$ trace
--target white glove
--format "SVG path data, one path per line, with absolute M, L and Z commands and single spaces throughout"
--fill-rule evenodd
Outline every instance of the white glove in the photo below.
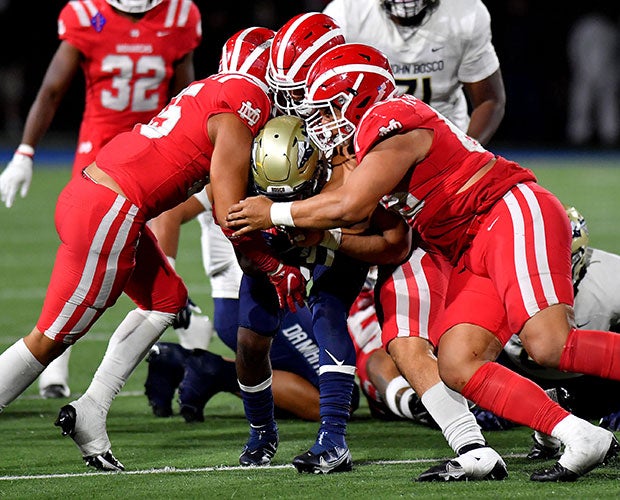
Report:
M 29 146 L 21 145 L 14 154 L 13 157 L 0 176 L 0 200 L 5 203 L 7 209 L 11 207 L 19 190 L 22 199 L 27 195 L 32 179 L 33 163 L 33 159 L 34 150 Z

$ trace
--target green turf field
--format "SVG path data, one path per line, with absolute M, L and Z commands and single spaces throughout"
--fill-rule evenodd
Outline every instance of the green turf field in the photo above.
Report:
M 126 474 L 99 474 L 86 469 L 72 440 L 62 437 L 53 423 L 59 407 L 71 400 L 43 400 L 37 397 L 36 383 L 0 415 L 0 498 L 318 498 L 384 499 L 389 498 L 618 498 L 620 490 L 620 465 L 598 469 L 573 484 L 541 484 L 529 482 L 529 474 L 539 466 L 524 459 L 530 443 L 527 428 L 487 434 L 488 442 L 506 457 L 510 475 L 504 482 L 437 484 L 413 483 L 412 479 L 438 460 L 451 454 L 440 433 L 405 422 L 382 423 L 372 420 L 364 403 L 350 423 L 348 441 L 355 463 L 352 473 L 326 476 L 298 475 L 290 464 L 292 458 L 312 445 L 318 424 L 289 420 L 280 420 L 281 444 L 272 467 L 255 470 L 239 469 L 237 459 L 248 432 L 240 400 L 228 395 L 217 395 L 206 408 L 206 423 L 188 425 L 178 416 L 168 419 L 153 418 L 142 391 L 147 367 L 142 362 L 112 406 L 107 425 L 116 456 L 127 466 Z M 54 256 L 57 239 L 53 224 L 54 201 L 69 175 L 69 168 L 42 168 L 36 171 L 28 199 L 18 199 L 10 211 L 0 206 L 0 351 L 30 330 L 37 319 Z M 556 193 L 564 202 L 575 205 L 588 220 L 593 246 L 620 253 L 620 193 L 620 160 L 558 159 L 547 158 L 523 157 L 522 163 L 536 172 L 541 183 Z M 84 391 L 102 355 L 110 334 L 132 305 L 125 297 L 102 317 L 90 333 L 75 346 L 71 360 L 71 388 L 74 394 Z M 184 227 L 177 269 L 186 279 L 192 297 L 207 313 L 211 308 L 208 285 L 203 273 L 199 251 L 197 224 L 191 222 Z M 226 348 L 217 339 L 212 344 L 215 351 L 226 354 Z M 164 339 L 174 341 L 174 334 L 165 334 Z

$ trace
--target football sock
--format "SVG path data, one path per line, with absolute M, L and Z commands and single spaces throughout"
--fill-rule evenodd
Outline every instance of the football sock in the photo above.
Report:
M 244 407 L 246 417 L 252 427 L 257 428 L 274 422 L 274 403 L 272 389 L 272 376 L 269 376 L 266 380 L 255 386 L 246 386 L 238 382 Z
M 50 363 L 44 370 L 39 377 L 38 382 L 40 392 L 43 389 L 52 385 L 60 385 L 68 387 L 69 367 L 69 363 L 71 350 L 71 346 L 70 346 L 57 358 Z
M 555 425 L 570 414 L 557 403 L 550 399 L 543 389 L 530 380 L 523 377 L 495 362 L 487 362 L 474 373 L 461 392 L 463 396 L 483 408 L 491 411 L 497 415 L 517 423 L 545 433 L 550 434 Z
M 417 400 L 417 396 L 406 379 L 402 376 L 398 376 L 390 381 L 387 386 L 385 392 L 385 402 L 391 411 L 396 415 L 402 418 L 413 419 L 413 415 L 409 405 L 412 399 Z
M 20 339 L 7 349 L 0 356 L 0 412 L 10 403 L 15 399 L 34 381 L 45 368 L 34 356 L 27 347 L 23 339 Z
M 346 447 L 345 439 L 347 423 L 350 415 L 352 394 L 354 383 L 354 375 L 345 373 L 333 372 L 320 373 L 319 381 L 320 399 L 320 411 L 321 423 L 317 439 L 310 451 L 314 453 L 319 453 L 335 446 Z
M 620 337 L 617 333 L 589 330 L 580 330 L 573 328 L 570 332 L 561 354 L 559 369 L 565 371 L 587 374 L 620 381 Z
M 106 414 L 113 400 L 135 368 L 173 320 L 175 314 L 135 309 L 130 311 L 111 337 L 103 359 L 97 370 L 89 387 L 83 396 L 88 396 L 100 406 Z
M 485 445 L 485 440 L 476 421 L 475 417 L 469 409 L 468 403 L 464 397 L 446 386 L 443 382 L 439 382 L 424 393 L 421 399 L 428 412 L 439 426 L 450 447 L 458 454 L 463 447 L 476 444 Z

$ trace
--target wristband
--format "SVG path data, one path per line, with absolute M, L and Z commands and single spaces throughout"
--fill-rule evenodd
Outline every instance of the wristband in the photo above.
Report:
M 33 158 L 35 152 L 33 147 L 27 144 L 21 144 L 16 148 L 16 153 L 32 158 Z
M 175 269 L 176 261 L 176 259 L 175 258 L 170 256 L 166 256 L 166 258 L 173 269 Z
M 342 240 L 342 231 L 339 227 L 334 229 L 327 230 L 324 232 L 324 236 L 320 244 L 322 246 L 332 250 L 337 250 L 340 248 Z
M 271 221 L 274 226 L 281 226 L 296 227 L 291 213 L 291 206 L 293 202 L 281 202 L 279 203 L 273 203 L 270 208 L 270 217 Z

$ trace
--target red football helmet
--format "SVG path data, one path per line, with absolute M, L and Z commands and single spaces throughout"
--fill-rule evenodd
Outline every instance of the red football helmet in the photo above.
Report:
M 225 73 L 232 72 L 245 74 L 260 80 L 261 86 L 266 87 L 266 75 L 269 56 L 269 48 L 272 40 L 275 34 L 273 30 L 262 27 L 250 27 L 236 33 L 227 40 L 223 47 L 219 65 L 219 73 Z
M 383 53 L 368 45 L 356 43 L 348 43 L 330 49 L 317 59 L 308 72 L 305 105 L 316 112 L 306 120 L 308 134 L 321 150 L 327 151 L 351 138 L 359 122 L 366 111 L 377 102 L 393 97 L 396 92 L 396 86 L 389 62 Z
M 310 12 L 297 15 L 291 19 L 276 33 L 271 46 L 267 76 L 267 80 L 274 95 L 275 106 L 284 114 L 304 114 L 300 107 L 303 97 L 307 73 L 314 61 L 322 54 L 332 47 L 346 43 L 341 30 L 332 18 L 325 14 L 316 12 Z

